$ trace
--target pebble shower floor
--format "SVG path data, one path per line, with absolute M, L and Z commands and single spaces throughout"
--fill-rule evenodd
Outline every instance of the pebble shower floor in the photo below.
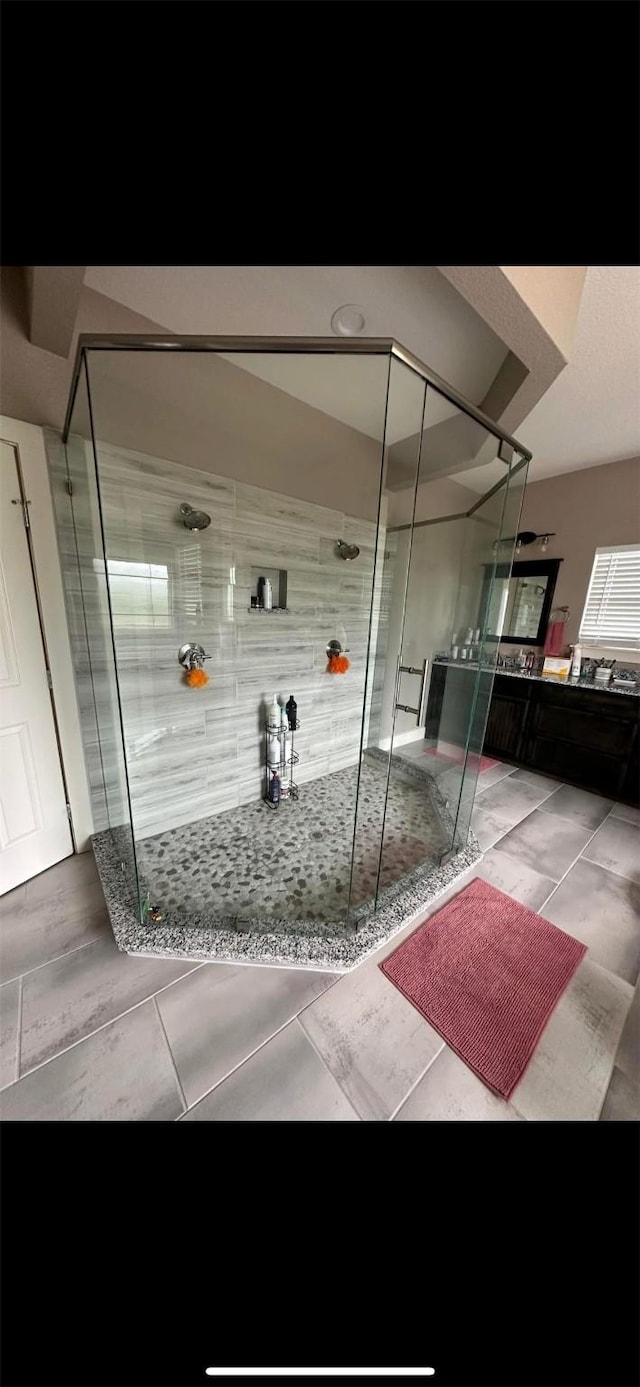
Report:
M 349 893 L 358 769 L 355 765 L 301 786 L 299 801 L 284 804 L 275 814 L 260 801 L 138 841 L 137 852 L 140 879 L 169 922 L 196 911 L 238 920 L 306 920 L 339 925 L 344 922 Z M 418 866 L 438 862 L 447 847 L 444 830 L 432 805 L 432 779 L 394 761 L 387 789 L 387 757 L 362 759 L 351 904 L 358 906 L 374 900 L 378 873 L 380 836 L 387 795 L 384 843 L 379 887 L 391 886 Z

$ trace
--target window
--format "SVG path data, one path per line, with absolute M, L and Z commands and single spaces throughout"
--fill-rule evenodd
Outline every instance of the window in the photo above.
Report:
M 640 544 L 597 549 L 579 634 L 580 640 L 586 644 L 635 649 L 640 649 Z
M 171 624 L 169 608 L 169 586 L 167 566 L 121 560 L 107 559 L 107 568 L 114 629 L 130 629 L 169 628 Z M 104 573 L 103 560 L 94 560 L 94 567 L 97 573 Z

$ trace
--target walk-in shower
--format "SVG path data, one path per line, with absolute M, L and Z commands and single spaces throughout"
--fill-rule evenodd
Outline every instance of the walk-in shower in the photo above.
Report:
M 64 436 L 46 432 L 95 830 L 94 847 L 116 938 L 128 951 L 349 967 L 441 890 L 478 854 L 469 823 L 493 673 L 485 622 L 496 565 L 511 562 L 529 453 L 396 344 L 377 340 L 126 338 L 81 339 Z M 445 658 L 453 644 L 465 649 L 467 680 L 447 682 Z

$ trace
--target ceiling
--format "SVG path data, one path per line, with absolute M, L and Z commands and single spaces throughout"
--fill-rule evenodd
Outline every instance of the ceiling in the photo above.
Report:
M 365 318 L 364 336 L 395 338 L 475 404 L 481 404 L 507 354 L 507 347 L 475 311 L 434 267 L 370 266 L 252 266 L 158 267 L 86 267 L 85 284 L 91 289 L 119 301 L 174 333 L 286 336 L 332 336 L 331 316 L 343 303 L 361 304 Z M 275 358 L 266 361 L 257 356 L 243 359 L 244 368 L 374 437 L 381 437 L 377 408 L 371 409 L 363 395 L 327 363 L 315 384 L 303 358 L 287 358 L 286 367 Z
M 640 267 L 589 267 L 578 316 L 577 330 L 567 365 L 518 429 L 518 436 L 534 456 L 528 473 L 531 480 L 640 455 Z
M 84 284 L 178 333 L 329 335 L 331 314 L 343 303 L 360 303 L 365 314 L 365 335 L 395 337 L 475 403 L 480 403 L 506 355 L 504 344 L 434 267 L 360 266 L 168 266 L 88 266 Z M 640 269 L 636 267 L 589 267 L 569 363 L 517 429 L 517 435 L 533 453 L 530 480 L 640 454 Z M 288 389 L 323 409 L 323 393 L 331 386 L 335 415 L 376 437 L 379 421 L 368 417 L 365 399 L 356 399 L 347 381 L 329 380 L 329 374 L 314 388 L 307 379 Z M 250 368 L 258 373 L 283 370 L 273 358 L 269 363 L 253 361 Z M 283 377 L 272 382 L 287 389 Z

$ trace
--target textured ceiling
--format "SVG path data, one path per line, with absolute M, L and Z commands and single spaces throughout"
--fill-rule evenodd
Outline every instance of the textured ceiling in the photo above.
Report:
M 507 353 L 504 343 L 434 267 L 372 266 L 245 266 L 165 267 L 88 266 L 84 281 L 90 288 L 119 301 L 175 333 L 196 334 L 331 336 L 331 316 L 339 306 L 349 302 L 361 304 L 365 315 L 364 336 L 395 338 L 477 405 L 483 399 Z M 257 358 L 248 368 L 284 388 L 319 407 L 327 409 L 330 370 L 314 389 L 303 366 L 291 364 L 288 384 L 277 362 L 260 364 Z M 376 436 L 377 425 L 362 402 L 348 401 L 347 391 L 332 377 L 336 392 L 332 400 L 339 418 L 347 409 L 348 422 Z
M 589 268 L 578 316 L 577 330 L 568 364 L 519 428 L 519 434 L 533 454 L 529 480 L 640 455 L 640 267 L 589 267 Z
M 471 400 L 479 403 L 505 355 L 505 346 L 434 267 L 311 266 L 187 267 L 101 267 L 88 267 L 85 284 L 175 332 L 196 332 L 328 335 L 331 314 L 343 302 L 361 303 L 366 316 L 365 334 L 394 337 L 430 365 Z M 577 331 L 566 366 L 537 405 L 519 425 L 515 433 L 535 455 L 530 470 L 530 480 L 640 454 L 640 270 L 636 267 L 589 267 L 579 312 Z M 374 434 L 375 429 L 354 395 L 343 411 L 357 414 L 356 426 Z M 310 401 L 323 408 L 320 398 Z

